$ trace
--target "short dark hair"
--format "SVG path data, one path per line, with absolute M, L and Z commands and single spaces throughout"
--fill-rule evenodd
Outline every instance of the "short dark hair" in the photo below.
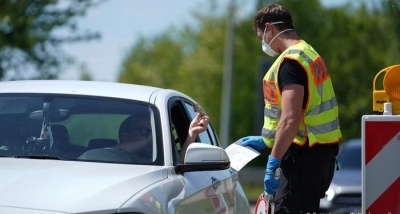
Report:
M 143 119 L 150 120 L 150 114 L 149 110 L 138 110 L 133 114 L 128 117 L 123 121 L 122 122 L 119 128 L 119 136 L 120 142 L 122 142 L 121 133 L 125 133 L 130 131 L 132 125 L 133 124 L 137 121 Z
M 284 23 L 280 24 L 276 24 L 277 28 L 280 30 L 290 29 L 294 29 L 294 27 L 292 23 L 292 17 L 290 11 L 278 4 L 274 3 L 273 3 L 264 7 L 257 12 L 253 18 L 253 30 L 257 32 L 257 28 L 258 29 L 264 30 L 265 26 L 265 23 L 270 22 L 277 22 L 281 21 Z

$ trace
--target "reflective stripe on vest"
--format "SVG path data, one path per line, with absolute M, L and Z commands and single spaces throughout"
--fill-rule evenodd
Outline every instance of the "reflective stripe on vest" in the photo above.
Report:
M 265 137 L 271 138 L 275 138 L 276 132 L 276 130 L 272 130 L 264 129 L 263 127 L 262 132 L 262 136 Z M 303 133 L 300 129 L 297 134 L 298 135 L 304 137 L 304 131 Z
M 268 71 L 264 78 L 263 86 L 265 99 L 264 120 L 264 126 L 262 130 L 262 135 L 267 146 L 272 148 L 276 132 L 276 128 L 282 113 L 281 108 L 281 96 L 277 82 L 278 72 L 280 65 L 284 58 L 287 58 L 296 60 L 305 67 L 307 73 L 309 85 L 309 94 L 306 108 L 304 112 L 303 119 L 295 138 L 294 142 L 303 146 L 306 140 L 305 135 L 309 137 L 309 145 L 311 146 L 316 143 L 328 143 L 337 142 L 341 137 L 338 115 L 338 108 L 330 78 L 322 59 L 308 44 L 302 41 L 281 54 Z M 324 98 L 324 86 L 327 91 Z M 306 52 L 311 53 L 310 57 Z

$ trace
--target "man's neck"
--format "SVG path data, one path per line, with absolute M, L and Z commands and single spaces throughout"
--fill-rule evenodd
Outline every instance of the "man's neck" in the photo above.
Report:
M 302 40 L 297 36 L 297 35 L 295 31 L 290 31 L 283 35 L 279 40 L 280 44 L 281 43 L 279 52 L 281 53 L 293 45 L 296 44 Z

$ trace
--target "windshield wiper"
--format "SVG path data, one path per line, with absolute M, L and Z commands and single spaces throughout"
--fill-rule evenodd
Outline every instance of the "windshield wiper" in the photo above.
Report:
M 19 158 L 34 159 L 47 159 L 58 160 L 62 160 L 62 158 L 56 156 L 44 155 L 35 155 L 31 154 L 33 155 L 22 155 L 14 156 L 15 158 Z

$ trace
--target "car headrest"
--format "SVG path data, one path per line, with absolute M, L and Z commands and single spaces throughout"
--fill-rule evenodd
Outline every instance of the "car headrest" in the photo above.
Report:
M 68 144 L 69 142 L 69 135 L 68 131 L 66 127 L 62 125 L 54 124 L 55 125 L 51 125 L 51 129 L 54 139 L 55 143 L 61 145 Z

